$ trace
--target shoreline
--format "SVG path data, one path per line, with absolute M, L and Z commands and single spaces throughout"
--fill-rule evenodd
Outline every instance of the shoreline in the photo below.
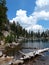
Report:
M 33 58 L 29 60 L 27 60 L 28 61 L 28 63 L 27 62 L 24 62 L 24 64 L 22 63 L 22 65 L 28 65 L 31 64 L 31 65 L 35 65 L 38 64 L 38 61 L 39 61 L 39 65 L 41 61 L 43 63 L 42 61 L 36 59 L 36 58 Z M 19 43 L 15 45 L 15 43 L 13 43 L 14 44 L 14 47 L 11 47 L 11 50 L 13 48 L 16 49 L 16 47 L 15 46 L 17 46 L 22 43 Z M 45 65 L 49 59 L 44 61 Z M 37 62 L 35 64 L 34 61 L 36 61 L 37 60 Z M 22 62 L 20 60 L 17 61 Z M 16 54 L 18 54 L 19 57 L 19 54 L 17 53 Z M 36 59 L 36 60 L 33 60 L 33 59 Z M 13 50 L 14 53 L 14 50 Z M 20 56 L 21 57 L 21 55 Z M 30 60 L 32 60 L 30 61 Z M 18 62 L 16 61 L 16 62 Z M 46 63 L 45 62 L 46 61 Z M 28 63 L 30 63 L 28 64 Z M 14 47 L 15 47 L 15 48 Z M 10 52 L 11 53 L 11 52 Z M 8 54 L 8 53 L 7 53 Z M 8 56 L 8 55 L 7 55 Z M 17 56 L 17 55 L 16 56 Z M 10 57 L 11 57 L 11 56 Z M 3 61 L 4 62 L 4 61 Z M 5 61 L 6 62 L 6 61 Z M 32 62 L 33 62 L 33 63 Z M 49 64 L 49 63 L 48 64 Z

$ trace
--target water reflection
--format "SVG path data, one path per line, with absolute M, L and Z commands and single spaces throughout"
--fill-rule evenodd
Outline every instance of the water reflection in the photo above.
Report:
M 40 41 L 34 41 L 34 42 L 30 40 L 28 41 L 24 41 L 22 44 L 22 51 L 25 52 L 29 52 L 34 50 L 32 49 L 40 49 L 49 47 L 49 41 L 44 41 L 46 42 Z

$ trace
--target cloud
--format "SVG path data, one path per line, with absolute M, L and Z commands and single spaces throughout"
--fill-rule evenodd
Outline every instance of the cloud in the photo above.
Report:
M 34 11 L 31 15 L 27 16 L 27 11 L 25 10 L 20 9 L 16 11 L 16 17 L 9 21 L 11 22 L 15 21 L 16 23 L 18 21 L 19 22 L 21 26 L 29 31 L 29 30 L 38 31 L 38 30 L 43 31 L 45 28 L 41 25 L 37 24 L 38 21 L 43 20 L 49 20 L 49 0 L 36 0 L 36 5 Z
M 43 7 L 49 5 L 49 0 L 36 0 L 36 5 L 39 7 Z
M 30 15 L 31 16 L 27 16 L 27 11 L 20 9 L 21 10 L 17 10 L 16 15 L 16 17 L 9 21 L 11 22 L 15 21 L 16 23 L 18 21 L 20 24 L 21 25 L 25 28 L 29 25 L 33 25 L 31 24 L 35 25 L 36 24 L 36 20 L 35 17 Z
M 43 20 L 49 20 L 49 0 L 36 0 L 36 4 L 35 11 L 31 14 L 37 18 L 37 21 L 42 19 Z
M 42 32 L 44 29 L 41 25 L 35 24 L 37 25 L 32 25 L 26 28 L 26 30 L 30 31 L 29 30 L 31 31 L 32 29 L 34 32 L 38 32 L 38 31 Z
M 36 19 L 37 17 L 36 22 L 38 20 L 42 20 L 40 19 L 45 20 L 49 20 L 49 12 L 47 12 L 43 10 L 44 11 L 36 12 L 35 12 L 32 14 Z
M 49 0 L 36 0 L 36 5 L 35 10 L 38 10 L 36 11 L 40 10 L 39 11 L 44 10 L 48 11 L 49 7 Z

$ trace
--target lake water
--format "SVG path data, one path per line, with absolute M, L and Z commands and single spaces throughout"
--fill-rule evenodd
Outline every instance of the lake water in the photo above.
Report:
M 43 41 L 34 41 L 34 42 L 30 40 L 26 41 L 26 40 L 22 42 L 21 45 L 19 45 L 17 49 L 16 49 L 11 52 L 10 50 L 9 55 L 13 55 L 17 57 L 14 57 L 18 59 L 21 57 L 21 54 L 18 52 L 20 50 L 21 51 L 25 53 L 27 53 L 40 49 L 49 48 L 49 41 L 41 42 Z M 42 53 L 45 55 L 48 56 L 49 54 L 49 52 Z M 16 50 L 18 49 L 18 51 Z M 21 49 L 19 49 L 19 48 L 20 48 Z
M 35 42 L 31 41 L 27 41 L 23 42 L 21 46 L 22 46 L 22 47 L 21 51 L 25 53 L 27 53 L 38 49 L 49 48 L 49 41 L 41 42 L 43 41 L 33 41 Z M 47 52 L 42 53 L 42 56 L 35 57 L 33 60 L 33 58 L 24 64 L 27 65 L 49 65 L 49 51 Z
M 45 42 L 41 41 L 34 41 L 34 42 L 30 40 L 28 41 L 24 41 L 21 46 L 23 51 L 24 48 L 24 50 L 27 49 L 25 50 L 37 49 L 49 48 L 49 41 L 43 41 Z
M 49 48 L 49 41 L 41 42 L 43 41 L 34 41 L 34 42 L 30 40 L 31 41 L 24 41 L 21 46 L 22 46 L 22 50 L 20 51 L 27 53 L 38 49 Z M 49 52 L 45 53 L 48 54 L 49 54 Z

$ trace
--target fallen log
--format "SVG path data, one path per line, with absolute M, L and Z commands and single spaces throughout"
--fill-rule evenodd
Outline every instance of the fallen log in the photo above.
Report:
M 38 55 L 41 53 L 45 52 L 49 50 L 49 48 L 44 48 L 46 49 L 41 49 L 36 51 L 35 55 L 39 54 Z
M 41 49 L 33 52 L 25 53 L 24 53 L 20 51 L 18 52 L 23 53 L 21 54 L 25 56 L 19 59 L 22 59 L 20 60 L 30 59 L 31 57 L 35 57 L 37 55 L 41 55 L 39 54 L 49 50 L 49 48 L 44 48 L 46 49 Z
M 41 49 L 36 51 L 27 53 L 22 53 L 24 52 L 18 51 L 23 55 L 25 55 L 18 60 L 14 60 L 16 61 L 10 63 L 9 65 L 14 65 L 23 64 L 24 62 L 24 60 L 29 59 L 32 57 L 35 57 L 36 55 L 40 55 L 40 53 L 44 52 L 49 50 L 49 48 L 44 48 L 46 49 Z

